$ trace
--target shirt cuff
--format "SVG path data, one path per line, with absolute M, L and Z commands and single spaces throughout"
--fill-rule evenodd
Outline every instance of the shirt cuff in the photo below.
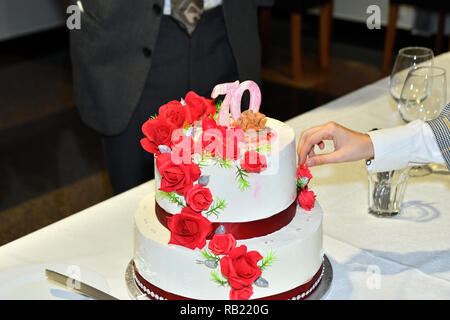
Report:
M 367 170 L 370 172 L 379 172 L 399 169 L 408 166 L 409 160 L 411 156 L 412 146 L 411 141 L 417 129 L 413 120 L 409 125 L 371 131 L 367 133 L 371 138 L 374 150 L 374 159 L 366 161 Z
M 427 164 L 433 162 L 443 162 L 443 158 L 440 151 L 435 138 L 429 124 L 420 120 L 415 120 L 406 125 L 392 128 L 379 130 L 368 132 L 373 144 L 374 152 L 374 159 L 366 162 L 368 172 L 375 172 L 397 170 L 407 166 Z

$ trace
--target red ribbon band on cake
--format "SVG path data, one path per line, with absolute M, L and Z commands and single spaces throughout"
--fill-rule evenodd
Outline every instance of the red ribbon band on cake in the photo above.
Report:
M 210 240 L 214 234 L 214 232 L 221 224 L 225 229 L 227 233 L 231 233 L 236 240 L 265 236 L 278 230 L 289 224 L 296 214 L 297 203 L 295 200 L 288 208 L 270 217 L 258 220 L 243 222 L 218 222 L 212 223 L 212 231 L 206 239 Z M 155 210 L 157 218 L 162 225 L 166 228 L 168 228 L 167 223 L 167 218 L 173 216 L 166 211 L 155 201 Z
M 322 279 L 324 265 L 322 264 L 316 274 L 312 278 L 311 280 L 299 286 L 285 292 L 255 299 L 256 300 L 303 300 L 313 293 L 320 283 Z M 171 300 L 195 300 L 193 299 L 168 292 L 152 284 L 143 278 L 139 273 L 133 261 L 134 276 L 136 284 L 141 292 L 146 295 L 149 299 L 156 300 L 160 300 L 164 299 Z

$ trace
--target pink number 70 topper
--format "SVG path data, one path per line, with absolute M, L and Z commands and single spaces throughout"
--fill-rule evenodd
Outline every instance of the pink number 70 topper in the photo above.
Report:
M 248 90 L 250 94 L 250 99 L 249 110 L 255 112 L 259 111 L 261 100 L 261 93 L 257 84 L 254 81 L 248 80 L 239 84 L 239 80 L 232 83 L 225 83 L 216 85 L 211 93 L 211 97 L 214 99 L 221 95 L 226 95 L 222 103 L 218 116 L 218 121 L 219 125 L 226 126 L 230 126 L 230 119 L 229 115 L 230 111 L 233 119 L 237 121 L 241 115 L 241 102 L 243 93 Z

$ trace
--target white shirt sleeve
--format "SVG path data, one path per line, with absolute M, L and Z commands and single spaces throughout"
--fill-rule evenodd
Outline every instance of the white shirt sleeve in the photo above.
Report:
M 444 160 L 440 151 L 435 137 L 429 125 L 421 120 L 415 120 L 406 125 L 392 128 L 372 131 L 368 133 L 372 141 L 374 149 L 374 159 L 370 160 L 366 162 L 368 172 L 377 172 L 394 170 L 402 168 L 407 166 L 420 165 L 428 163 L 443 163 Z

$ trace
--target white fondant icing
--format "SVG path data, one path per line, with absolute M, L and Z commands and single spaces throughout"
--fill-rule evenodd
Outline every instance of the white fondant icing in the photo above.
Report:
M 172 293 L 196 299 L 229 299 L 230 286 L 219 286 L 211 280 L 211 269 L 195 262 L 202 257 L 199 249 L 193 250 L 180 246 L 169 244 L 170 232 L 159 223 L 154 212 L 154 197 L 152 193 L 143 199 L 135 216 L 135 257 L 140 257 L 135 262 L 137 270 L 147 281 L 164 290 Z M 254 293 L 252 299 L 278 294 L 294 288 L 310 280 L 319 269 L 323 259 L 322 244 L 322 211 L 316 201 L 315 207 L 309 212 L 298 207 L 295 218 L 285 227 L 267 236 L 238 241 L 238 246 L 244 244 L 248 247 L 249 251 L 256 250 L 265 256 L 272 249 L 277 259 L 274 263 L 263 272 L 263 276 L 269 283 L 269 287 L 265 288 L 253 287 Z
M 208 165 L 201 167 L 202 175 L 210 177 L 207 186 L 210 190 L 214 199 L 224 199 L 226 203 L 226 208 L 220 212 L 220 216 L 211 215 L 207 218 L 212 222 L 241 222 L 252 221 L 267 218 L 287 208 L 296 198 L 296 158 L 295 135 L 292 129 L 284 123 L 274 119 L 268 118 L 267 125 L 275 134 L 269 153 L 266 155 L 268 168 L 259 173 L 248 173 L 248 180 L 251 186 L 245 191 L 240 190 L 235 179 L 236 175 L 235 165 L 239 165 L 239 159 L 234 163 L 232 168 L 223 168 L 211 161 L 207 162 Z M 166 211 L 173 214 L 179 213 L 182 209 L 178 205 L 161 196 L 156 192 L 156 201 Z M 161 185 L 161 177 L 155 165 L 155 187 L 157 191 Z

